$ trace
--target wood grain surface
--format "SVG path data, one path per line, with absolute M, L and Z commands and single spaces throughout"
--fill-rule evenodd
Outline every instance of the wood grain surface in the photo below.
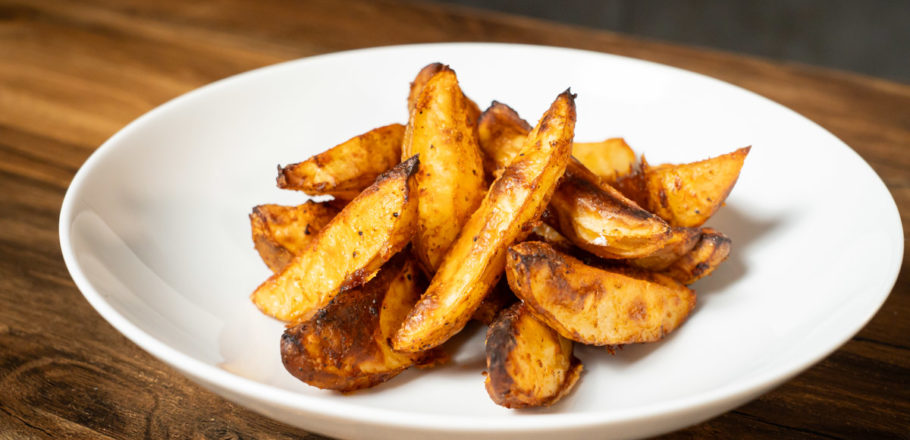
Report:
M 170 98 L 226 76 L 285 60 L 347 49 L 418 42 L 463 41 L 518 42 L 582 48 L 651 60 L 703 73 L 755 91 L 812 119 L 853 147 L 881 176 L 896 199 L 907 237 L 910 209 L 910 86 L 856 75 L 650 41 L 523 18 L 455 8 L 387 0 L 319 1 L 208 1 L 0 0 L 0 439 L 63 438 L 248 438 L 267 439 L 320 438 L 240 408 L 198 387 L 128 341 L 101 318 L 80 295 L 64 267 L 58 243 L 57 222 L 63 195 L 76 170 L 96 147 L 130 121 Z M 905 264 L 892 294 L 876 317 L 852 340 L 816 366 L 756 401 L 702 424 L 665 436 L 673 438 L 906 438 L 910 432 L 910 275 Z

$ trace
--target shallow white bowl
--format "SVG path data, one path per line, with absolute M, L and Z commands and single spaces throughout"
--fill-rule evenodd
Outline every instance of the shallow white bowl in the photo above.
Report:
M 492 44 L 440 44 L 379 48 L 327 55 L 280 64 L 232 77 L 177 98 L 134 121 L 101 146 L 80 169 L 67 192 L 60 218 L 61 245 L 66 264 L 80 290 L 104 318 L 138 345 L 202 385 L 235 402 L 284 422 L 327 435 L 350 438 L 393 439 L 409 437 L 458 438 L 624 438 L 652 435 L 694 424 L 747 402 L 816 363 L 854 335 L 876 312 L 894 285 L 902 257 L 902 230 L 896 206 L 883 183 L 855 152 L 819 126 L 780 105 L 729 84 L 678 69 L 622 57 L 561 48 Z M 661 343 L 627 347 L 613 356 L 592 347 L 577 350 L 587 369 L 575 392 L 553 408 L 513 412 L 492 404 L 483 387 L 482 329 L 471 327 L 463 337 L 454 364 L 430 371 L 408 372 L 377 388 L 347 396 L 311 388 L 285 373 L 278 357 L 282 325 L 258 313 L 247 296 L 269 274 L 251 245 L 247 215 L 253 205 L 271 202 L 294 204 L 303 201 L 301 194 L 274 189 L 275 165 L 296 162 L 378 125 L 406 121 L 405 99 L 409 82 L 421 67 L 435 60 L 453 65 L 467 94 L 483 106 L 494 99 L 510 104 L 533 124 L 559 92 L 570 86 L 578 96 L 577 141 L 623 136 L 637 152 L 646 152 L 650 163 L 694 161 L 748 145 L 754 146 L 728 203 L 709 223 L 733 238 L 733 255 L 713 276 L 694 285 L 700 301 L 689 321 Z

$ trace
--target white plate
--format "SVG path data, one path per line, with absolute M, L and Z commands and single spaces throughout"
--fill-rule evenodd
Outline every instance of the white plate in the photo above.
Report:
M 441 44 L 379 48 L 327 55 L 280 64 L 232 77 L 179 97 L 134 121 L 101 146 L 78 172 L 65 197 L 60 220 L 61 245 L 66 264 L 80 290 L 101 315 L 135 343 L 204 386 L 233 401 L 281 421 L 327 435 L 350 438 L 554 438 L 622 438 L 653 435 L 697 423 L 749 401 L 822 359 L 860 330 L 881 305 L 895 283 L 902 256 L 902 228 L 896 207 L 884 184 L 857 154 L 821 127 L 778 104 L 729 84 L 674 68 L 612 55 L 556 48 L 493 44 Z M 300 160 L 378 125 L 406 121 L 405 100 L 409 81 L 424 64 L 439 60 L 455 68 L 465 92 L 483 106 L 496 99 L 509 104 L 534 123 L 558 93 L 570 85 L 578 97 L 577 140 L 596 140 L 620 135 L 653 163 L 691 161 L 753 145 L 740 179 L 726 205 L 709 223 L 733 238 L 733 256 L 711 277 L 695 284 L 700 303 L 684 326 L 660 343 L 625 348 L 613 357 L 598 349 L 578 349 L 586 370 L 575 392 L 554 408 L 514 412 L 494 405 L 483 390 L 482 329 L 472 328 L 453 364 L 432 371 L 408 372 L 375 389 L 347 396 L 317 390 L 297 381 L 283 370 L 278 353 L 282 325 L 258 313 L 247 296 L 269 273 L 252 247 L 247 216 L 252 206 L 266 202 L 300 203 L 302 195 L 275 189 L 275 166 Z

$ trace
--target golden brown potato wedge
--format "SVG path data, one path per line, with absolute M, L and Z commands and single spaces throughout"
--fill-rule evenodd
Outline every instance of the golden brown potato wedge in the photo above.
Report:
M 692 284 L 699 279 L 709 275 L 728 257 L 731 250 L 731 240 L 723 234 L 711 228 L 702 228 L 700 239 L 693 249 L 678 259 L 669 267 L 663 273 L 686 285 Z
M 566 238 L 557 230 L 545 222 L 542 222 L 536 226 L 525 240 L 528 241 L 542 241 L 565 253 L 571 253 L 575 247 L 573 243 Z
M 517 301 L 517 299 L 509 287 L 505 279 L 501 278 L 494 288 L 488 293 L 472 316 L 473 320 L 479 321 L 486 325 L 490 325 L 496 318 L 501 311 Z
M 418 199 L 418 228 L 414 243 L 414 251 L 427 273 L 433 274 L 464 224 L 479 205 L 486 189 L 481 155 L 477 142 L 476 129 L 467 100 L 459 87 L 455 72 L 444 66 L 429 79 L 418 96 L 407 127 L 406 143 L 402 146 L 404 156 L 419 155 L 421 164 L 413 181 L 413 190 Z
M 400 353 L 392 350 L 389 340 L 423 291 L 417 282 L 420 276 L 415 261 L 404 252 L 385 264 L 376 277 L 364 285 L 337 296 L 324 308 L 311 318 L 285 330 L 281 342 L 281 355 L 284 366 L 292 375 L 313 386 L 345 392 L 370 387 L 390 379 L 412 365 L 433 362 L 440 357 L 440 352 Z
M 252 293 L 251 299 L 264 313 L 284 321 L 307 320 L 317 311 L 324 307 L 339 293 L 362 284 L 372 278 L 385 262 L 408 244 L 416 229 L 416 198 L 410 196 L 409 183 L 418 166 L 418 157 L 413 157 L 382 174 L 375 182 L 352 201 L 320 232 L 311 245 L 280 272 L 269 278 Z
M 573 355 L 573 342 L 563 337 L 536 318 L 524 304 L 516 303 L 501 314 L 488 330 L 485 344 L 487 371 L 485 384 L 488 394 L 496 404 L 509 408 L 526 408 L 552 405 L 570 392 L 583 370 L 582 362 Z
M 586 265 L 576 259 L 560 253 L 544 242 L 523 242 L 509 248 L 506 275 L 513 292 L 529 306 L 536 317 L 568 339 L 591 345 L 611 345 L 657 341 L 678 327 L 689 314 L 695 304 L 695 293 L 670 277 L 654 273 L 638 273 L 631 269 L 611 271 Z
M 501 276 L 508 246 L 528 235 L 548 203 L 553 191 L 569 160 L 576 116 L 573 96 L 568 90 L 559 95 L 528 138 L 526 145 L 519 155 L 492 184 L 481 205 L 465 225 L 424 294 L 393 339 L 394 348 L 405 351 L 420 351 L 440 345 L 462 329 L 488 292 Z
M 573 156 L 605 182 L 615 182 L 618 178 L 632 173 L 636 158 L 635 154 L 623 138 L 611 138 L 601 142 L 582 143 L 576 142 L 573 146 Z
M 379 175 L 402 161 L 401 148 L 405 127 L 398 123 L 377 128 L 351 139 L 305 161 L 279 168 L 277 182 L 278 188 L 299 190 L 311 195 L 330 195 L 343 200 L 351 200 L 367 187 L 371 185 Z
M 567 169 L 565 175 L 551 200 L 551 212 L 556 220 L 555 226 L 573 243 L 586 251 L 603 258 L 637 258 L 649 255 L 660 249 L 671 236 L 670 227 L 660 218 L 642 209 L 615 189 L 607 184 L 598 185 L 591 181 L 598 179 L 577 162 L 572 162 Z
M 478 124 L 478 135 L 480 147 L 483 153 L 484 167 L 487 174 L 496 177 L 507 167 L 514 157 L 519 154 L 525 143 L 528 133 L 533 129 L 526 121 L 519 117 L 518 113 L 508 106 L 494 100 L 490 107 L 481 114 Z
M 640 268 L 655 271 L 661 271 L 669 267 L 684 255 L 688 253 L 694 248 L 701 238 L 702 232 L 696 228 L 672 228 L 670 238 L 665 242 L 664 246 L 653 253 L 644 257 L 629 260 L 630 265 Z
M 637 173 L 620 180 L 618 187 L 623 193 L 643 207 L 659 216 L 675 227 L 699 227 L 712 216 L 723 203 L 736 183 L 745 159 L 751 147 L 745 147 L 730 153 L 701 161 L 679 165 L 667 164 L 651 167 L 643 157 L 640 169 Z
M 425 66 L 418 74 L 410 85 L 408 100 L 408 115 L 412 112 L 416 105 L 417 99 L 429 80 L 437 73 L 446 69 L 450 69 L 446 65 L 436 62 Z M 472 100 L 465 95 L 463 95 L 468 105 L 469 119 L 474 126 L 480 115 L 479 106 Z
M 293 260 L 294 256 L 303 252 L 325 225 L 340 211 L 326 203 L 315 202 L 311 200 L 297 206 L 285 206 L 272 204 L 260 205 L 253 208 L 250 218 L 253 242 L 263 261 L 274 272 L 278 272 Z

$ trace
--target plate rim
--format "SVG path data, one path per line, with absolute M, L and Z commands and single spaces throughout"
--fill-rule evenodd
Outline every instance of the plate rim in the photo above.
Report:
M 281 62 L 229 76 L 184 93 L 146 112 L 119 130 L 92 152 L 78 170 L 67 188 L 60 211 L 59 228 L 60 245 L 65 265 L 80 292 L 98 313 L 119 332 L 141 348 L 161 361 L 194 378 L 197 383 L 201 380 L 271 405 L 287 407 L 321 416 L 406 429 L 459 432 L 517 432 L 546 429 L 566 429 L 603 426 L 631 422 L 704 408 L 723 402 L 764 392 L 803 372 L 841 347 L 866 326 L 881 308 L 895 286 L 902 264 L 904 243 L 899 211 L 892 195 L 881 178 L 858 153 L 828 130 L 790 108 L 749 90 L 707 75 L 660 63 L 603 52 L 563 47 L 525 44 L 470 42 L 452 42 L 381 46 L 328 53 Z M 731 87 L 772 105 L 814 126 L 852 154 L 859 165 L 872 175 L 890 202 L 886 220 L 897 225 L 895 230 L 900 238 L 895 249 L 890 279 L 884 280 L 878 289 L 870 289 L 881 297 L 859 323 L 836 337 L 838 342 L 811 351 L 811 355 L 773 365 L 762 373 L 690 396 L 616 410 L 575 413 L 533 413 L 507 417 L 484 417 L 419 413 L 419 418 L 409 411 L 368 407 L 345 401 L 301 394 L 234 374 L 183 353 L 142 330 L 119 312 L 94 288 L 78 262 L 71 241 L 70 228 L 74 220 L 76 200 L 85 180 L 110 152 L 115 150 L 121 138 L 125 138 L 147 121 L 187 101 L 265 72 L 328 61 L 335 58 L 355 57 L 368 52 L 394 51 L 433 48 L 447 49 L 465 47 L 504 50 L 512 48 L 576 53 L 580 55 L 612 58 L 619 62 L 644 65 L 679 75 L 692 75 L 721 87 Z

